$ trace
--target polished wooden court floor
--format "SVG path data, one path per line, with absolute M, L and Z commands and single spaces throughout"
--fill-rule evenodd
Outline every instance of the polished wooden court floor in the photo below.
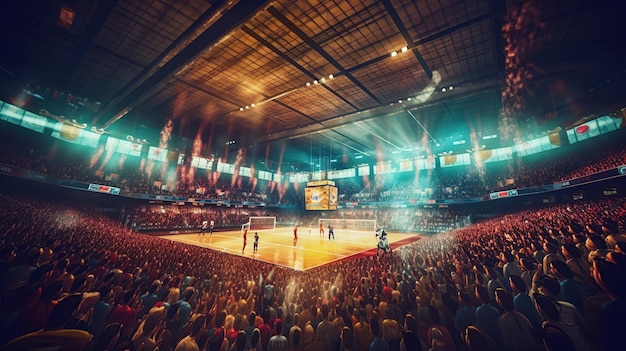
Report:
M 322 237 L 317 229 L 299 228 L 297 244 L 293 244 L 293 227 L 278 227 L 273 231 L 259 231 L 259 250 L 253 253 L 254 231 L 248 231 L 246 247 L 242 254 L 243 242 L 241 230 L 227 231 L 221 231 L 203 235 L 196 233 L 168 235 L 162 237 L 167 239 L 203 247 L 235 255 L 241 255 L 258 260 L 298 270 L 306 270 L 333 262 L 361 255 L 374 255 L 377 244 L 377 240 L 374 232 L 342 230 L 335 230 L 335 240 L 329 240 L 327 231 Z M 391 247 L 395 249 L 400 246 L 419 240 L 420 236 L 416 234 L 395 233 L 389 232 L 388 237 Z

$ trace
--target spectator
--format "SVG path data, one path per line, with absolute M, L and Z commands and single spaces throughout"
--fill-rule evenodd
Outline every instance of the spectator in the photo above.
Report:
M 480 306 L 476 308 L 476 327 L 487 335 L 499 345 L 502 345 L 500 334 L 498 327 L 498 320 L 500 317 L 500 312 L 495 307 L 491 306 L 488 292 L 485 287 L 478 285 L 475 288 L 476 298 L 481 302 Z
M 541 350 L 541 346 L 537 341 L 535 332 L 531 323 L 525 316 L 514 310 L 513 299 L 509 293 L 503 289 L 500 288 L 496 290 L 496 299 L 500 307 L 504 310 L 504 314 L 498 319 L 498 325 L 505 350 Z

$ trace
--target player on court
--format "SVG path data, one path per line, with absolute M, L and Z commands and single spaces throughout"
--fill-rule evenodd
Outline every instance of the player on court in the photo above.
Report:
M 203 238 L 207 230 L 208 226 L 208 221 L 204 220 L 202 223 L 200 233 L 198 233 L 198 237 L 202 234 Z
M 258 232 L 255 232 L 254 236 L 253 251 L 256 252 L 257 252 L 258 248 L 259 237 Z
M 294 226 L 293 233 L 294 234 L 293 241 L 293 242 L 294 247 L 297 243 L 298 238 L 297 233 L 298 229 L 298 225 L 297 224 Z
M 246 229 L 248 228 L 244 229 L 243 236 L 243 243 L 242 254 L 243 256 L 244 252 L 247 242 L 247 235 L 248 229 Z
M 212 235 L 214 228 L 215 223 L 214 220 L 211 220 L 209 224 L 209 235 Z
M 320 220 L 319 226 L 320 236 L 321 237 L 323 237 L 325 234 L 323 224 Z
M 334 234 L 334 229 L 332 225 L 330 225 L 328 226 L 329 240 L 331 240 L 331 236 L 333 241 L 335 239 Z
M 382 249 L 383 252 L 383 256 L 385 253 L 391 253 L 391 248 L 388 241 L 387 234 L 385 230 L 379 227 L 377 227 L 376 232 L 376 236 L 378 240 L 378 243 L 376 251 L 376 255 L 378 258 L 379 253 Z

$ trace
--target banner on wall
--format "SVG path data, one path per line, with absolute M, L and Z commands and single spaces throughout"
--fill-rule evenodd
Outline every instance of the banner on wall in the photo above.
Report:
M 89 184 L 88 189 L 90 191 L 98 192 L 102 193 L 106 193 L 115 195 L 119 195 L 120 193 L 120 188 L 92 183 L 93 184 Z

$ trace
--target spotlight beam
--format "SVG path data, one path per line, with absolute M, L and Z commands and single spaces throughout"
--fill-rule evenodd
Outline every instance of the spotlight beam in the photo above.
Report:
M 416 117 L 406 106 L 404 103 L 402 105 L 405 109 L 408 114 L 415 120 L 422 129 L 428 136 L 432 142 L 435 142 L 435 139 L 423 125 Z
M 344 146 L 365 156 L 370 156 L 370 154 L 368 152 L 360 150 L 352 146 L 342 142 L 329 136 L 322 134 L 322 132 L 316 132 L 316 134 L 317 134 L 328 139 Z
M 386 139 L 369 130 L 363 126 L 358 123 L 360 122 L 355 122 L 354 124 L 367 132 L 372 135 L 384 142 L 390 145 L 396 149 L 396 150 L 401 151 L 401 148 L 392 143 Z

